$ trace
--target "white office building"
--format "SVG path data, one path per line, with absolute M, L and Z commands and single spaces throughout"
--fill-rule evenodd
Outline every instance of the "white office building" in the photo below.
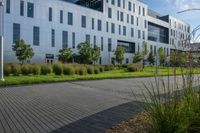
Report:
M 189 48 L 182 43 L 186 40 L 190 32 L 190 25 L 182 21 L 168 15 L 164 16 L 159 15 L 149 9 L 148 5 L 138 0 L 3 0 L 5 4 L 4 7 L 4 59 L 6 63 L 17 62 L 17 58 L 12 50 L 12 45 L 17 40 L 22 39 L 34 49 L 35 56 L 29 61 L 32 63 L 50 63 L 57 60 L 58 51 L 64 47 L 68 47 L 72 48 L 74 52 L 77 52 L 76 48 L 79 43 L 87 41 L 92 45 L 96 45 L 100 47 L 101 51 L 101 56 L 99 60 L 99 64 L 107 64 L 114 63 L 114 59 L 115 57 L 114 52 L 118 44 L 121 45 L 126 49 L 125 59 L 123 63 L 132 63 L 134 52 L 142 51 L 142 45 L 144 41 L 147 42 L 148 50 L 153 50 L 155 54 L 158 48 L 162 47 L 166 50 L 166 55 L 169 55 L 171 49 L 175 49 L 184 50 Z

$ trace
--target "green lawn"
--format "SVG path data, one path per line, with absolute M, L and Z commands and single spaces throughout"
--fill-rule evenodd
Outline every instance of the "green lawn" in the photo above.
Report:
M 124 69 L 118 69 L 110 71 L 107 71 L 99 74 L 87 75 L 80 76 L 80 75 L 67 76 L 63 75 L 61 76 L 57 76 L 53 74 L 48 75 L 44 76 L 46 75 L 31 76 L 33 75 L 25 76 L 11 76 L 5 77 L 5 81 L 4 82 L 0 81 L 0 86 L 18 85 L 25 84 L 32 84 L 45 83 L 62 82 L 66 81 L 85 80 L 94 80 L 105 79 L 124 78 L 144 77 L 150 77 L 155 76 L 155 67 L 145 67 L 145 68 L 143 71 L 139 72 L 128 72 Z M 168 69 L 166 68 L 159 68 L 159 76 L 167 76 L 168 74 Z M 196 69 L 194 73 L 197 74 L 199 74 L 200 73 L 200 69 Z M 182 74 L 181 70 L 179 69 L 176 70 L 177 74 Z M 169 74 L 172 75 L 173 75 L 173 70 L 171 67 L 170 70 Z

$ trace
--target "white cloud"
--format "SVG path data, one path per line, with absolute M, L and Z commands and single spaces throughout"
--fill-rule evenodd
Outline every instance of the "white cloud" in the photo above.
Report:
M 171 4 L 169 5 L 175 5 L 176 7 L 177 8 L 181 10 L 183 10 L 193 8 L 200 8 L 200 4 L 199 0 L 165 0 L 169 3 Z

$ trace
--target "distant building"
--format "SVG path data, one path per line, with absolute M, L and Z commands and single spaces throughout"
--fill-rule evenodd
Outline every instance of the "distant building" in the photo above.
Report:
M 195 43 L 191 44 L 191 50 L 194 60 L 194 62 L 198 63 L 200 66 L 199 62 L 200 64 L 200 43 Z
M 52 63 L 57 60 L 58 51 L 63 48 L 68 47 L 72 48 L 75 52 L 78 44 L 85 41 L 90 42 L 93 46 L 96 45 L 100 47 L 101 51 L 101 56 L 99 59 L 99 64 L 111 64 L 114 60 L 115 57 L 114 52 L 118 44 L 122 46 L 126 49 L 125 59 L 124 59 L 123 63 L 131 63 L 133 59 L 133 55 L 135 52 L 142 51 L 142 45 L 144 41 L 147 42 L 148 51 L 152 50 L 155 55 L 160 47 L 164 48 L 166 55 L 170 55 L 171 49 L 187 50 L 188 46 L 183 43 L 188 38 L 190 33 L 190 25 L 178 19 L 168 15 L 162 16 L 155 12 L 150 10 L 149 9 L 148 5 L 138 0 L 5 0 L 5 8 L 4 22 L 5 26 L 4 31 L 5 40 L 4 55 L 6 63 L 17 62 L 17 58 L 12 50 L 12 46 L 15 41 L 19 39 L 24 39 L 26 43 L 30 44 L 33 47 L 35 54 L 30 63 Z

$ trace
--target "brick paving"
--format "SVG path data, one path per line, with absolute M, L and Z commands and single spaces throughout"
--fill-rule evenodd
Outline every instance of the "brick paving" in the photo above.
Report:
M 90 81 L 72 82 L 49 84 L 34 85 L 30 86 L 8 87 L 0 88 L 0 133 L 72 133 L 100 133 L 111 127 L 118 122 L 127 118 L 131 116 L 140 110 L 137 102 L 131 102 L 135 99 L 135 95 L 139 98 L 141 98 L 142 91 L 142 82 L 153 80 L 153 78 L 137 78 L 133 79 L 122 79 L 108 80 Z M 133 96 L 132 92 L 136 94 Z

